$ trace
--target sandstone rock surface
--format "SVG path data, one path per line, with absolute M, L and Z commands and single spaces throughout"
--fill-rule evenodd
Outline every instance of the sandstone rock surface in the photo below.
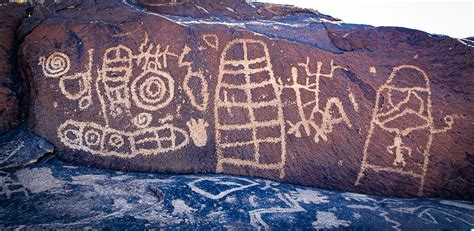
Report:
M 252 4 L 238 1 L 216 2 L 212 1 L 182 2 L 158 5 L 108 2 L 73 1 L 49 11 L 38 7 L 19 32 L 25 36 L 19 51 L 21 70 L 30 85 L 30 95 L 28 124 L 33 131 L 56 146 L 60 158 L 71 162 L 120 170 L 183 173 L 214 172 L 258 176 L 287 182 L 350 191 L 402 196 L 433 196 L 472 199 L 474 194 L 473 164 L 474 113 L 473 100 L 474 84 L 473 45 L 471 41 L 433 35 L 410 29 L 347 24 L 315 11 L 264 4 Z

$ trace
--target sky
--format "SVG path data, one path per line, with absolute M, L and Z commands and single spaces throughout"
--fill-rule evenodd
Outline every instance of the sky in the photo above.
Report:
M 340 19 L 348 23 L 365 24 L 377 26 L 398 26 L 421 30 L 429 33 L 446 35 L 457 38 L 464 38 L 474 36 L 474 25 L 473 20 L 474 4 L 474 0 L 259 0 L 257 1 L 294 5 L 306 8 L 312 8 L 317 10 L 321 13 L 329 15 Z

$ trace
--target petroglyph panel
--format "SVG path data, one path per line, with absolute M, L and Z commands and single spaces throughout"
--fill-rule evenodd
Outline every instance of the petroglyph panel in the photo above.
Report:
M 31 80 L 31 100 L 28 117 L 31 130 L 55 145 L 62 160 L 120 170 L 183 173 L 217 172 L 230 174 L 259 176 L 293 183 L 355 191 L 405 196 L 419 194 L 434 196 L 464 195 L 471 187 L 470 161 L 470 138 L 474 133 L 471 124 L 471 109 L 465 104 L 470 101 L 470 68 L 461 68 L 472 59 L 436 56 L 438 51 L 426 55 L 424 44 L 445 44 L 451 55 L 470 54 L 460 42 L 446 43 L 444 38 L 428 43 L 418 34 L 408 43 L 397 38 L 411 38 L 415 35 L 393 35 L 407 31 L 364 27 L 370 35 L 360 33 L 361 28 L 342 31 L 333 28 L 343 26 L 329 23 L 324 26 L 310 20 L 298 22 L 289 20 L 274 24 L 270 15 L 256 23 L 241 21 L 211 23 L 205 20 L 186 19 L 175 22 L 177 16 L 166 19 L 141 10 L 133 19 L 119 23 L 87 20 L 69 21 L 67 33 L 53 21 L 39 25 L 24 41 L 20 58 L 23 73 Z M 282 209 L 294 207 L 291 198 L 283 197 L 287 202 L 273 208 Z M 308 31 L 291 37 L 280 37 L 291 30 Z M 261 219 L 255 216 L 256 224 L 264 226 L 268 215 L 262 213 Z M 429 60 L 449 60 L 452 64 L 433 63 Z M 310 41 L 300 42 L 308 35 L 316 37 Z M 370 42 L 383 38 L 384 44 Z M 381 48 L 387 48 L 392 53 L 388 54 Z M 133 10 L 121 13 L 133 14 Z M 198 182 L 199 187 L 207 182 Z M 400 47 L 407 49 L 399 53 Z

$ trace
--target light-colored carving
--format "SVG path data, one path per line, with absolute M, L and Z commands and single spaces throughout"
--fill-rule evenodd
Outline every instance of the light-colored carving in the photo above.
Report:
M 233 192 L 239 191 L 251 187 L 258 185 L 258 183 L 244 178 L 230 177 L 224 177 L 226 178 L 218 177 L 208 177 L 191 181 L 188 185 L 191 189 L 191 190 L 204 196 L 210 199 L 218 200 L 224 197 Z M 231 187 L 223 191 L 218 192 L 217 194 L 214 192 L 209 192 L 199 186 L 199 182 L 205 182 L 207 181 L 213 183 L 217 185 L 227 185 Z M 216 187 L 217 190 L 220 187 Z M 240 182 L 235 181 L 241 181 Z
M 288 195 L 280 193 L 278 193 L 277 196 L 280 200 L 284 202 L 288 207 L 280 207 L 262 208 L 250 211 L 249 213 L 250 219 L 250 223 L 253 227 L 258 228 L 262 227 L 269 231 L 270 227 L 263 219 L 262 216 L 266 214 L 290 213 L 300 212 L 304 212 L 306 211 L 298 202 L 293 199 Z
M 236 39 L 227 44 L 221 55 L 218 80 L 215 98 L 215 133 L 217 157 L 216 172 L 223 172 L 225 165 L 248 166 L 253 168 L 279 171 L 280 179 L 285 176 L 284 168 L 286 160 L 285 126 L 281 98 L 281 90 L 274 75 L 268 48 L 264 42 L 251 39 Z M 271 151 L 273 155 L 277 152 L 278 161 L 271 163 L 261 163 L 262 154 L 269 154 L 262 145 L 271 145 L 277 148 Z M 250 141 L 226 141 L 222 133 L 237 133 L 245 132 Z M 235 157 L 243 147 L 249 147 L 253 153 L 253 157 L 249 160 Z M 263 119 L 256 117 L 256 111 L 265 108 L 276 111 L 276 115 L 270 115 Z M 239 122 L 233 121 L 232 114 L 223 111 L 241 110 L 246 114 L 241 117 L 246 122 Z M 239 102 L 232 98 L 220 96 L 228 94 L 228 91 L 239 91 L 245 99 Z M 274 131 L 278 134 L 273 137 L 257 134 L 262 129 L 269 129 Z M 264 99 L 256 92 L 266 86 L 267 99 Z M 235 80 L 240 80 L 244 83 L 237 84 L 224 77 L 230 76 Z M 241 53 L 241 57 L 233 58 L 227 56 L 235 54 L 236 50 Z M 260 81 L 252 78 L 259 75 L 264 77 Z
M 302 85 L 298 79 L 298 69 L 294 66 L 291 71 L 292 75 L 292 86 L 285 86 L 285 88 L 289 88 L 294 90 L 296 95 L 296 101 L 298 108 L 298 113 L 301 120 L 293 124 L 289 121 L 290 127 L 287 134 L 293 134 L 297 137 L 310 136 L 314 129 L 314 141 L 318 144 L 320 140 L 327 141 L 328 139 L 328 134 L 332 133 L 334 126 L 340 123 L 344 123 L 350 128 L 353 126 L 347 116 L 340 99 L 335 97 L 327 99 L 324 109 L 320 109 L 320 82 L 321 76 L 332 80 L 336 69 L 343 69 L 343 68 L 334 64 L 332 59 L 330 63 L 330 73 L 322 73 L 323 62 L 317 62 L 317 68 L 316 72 L 311 71 L 309 65 L 310 61 L 308 57 L 305 63 L 300 63 L 299 66 L 303 67 L 307 77 L 304 80 Z M 310 92 L 314 95 L 314 100 L 307 102 L 303 102 L 301 94 L 305 91 Z M 309 116 L 306 115 L 305 110 L 308 107 L 313 107 Z M 316 124 L 315 118 L 322 117 L 321 124 Z M 336 117 L 334 112 L 337 112 L 340 116 Z
M 201 119 L 195 120 L 196 119 L 192 119 L 186 123 L 190 131 L 190 136 L 194 143 L 197 147 L 202 147 L 206 145 L 208 137 L 207 134 L 207 130 L 208 124 L 205 120 Z
M 209 100 L 208 83 L 204 75 L 204 72 L 200 70 L 198 71 L 192 71 L 192 62 L 185 62 L 184 59 L 189 53 L 191 50 L 189 47 L 185 46 L 182 53 L 179 58 L 178 63 L 179 67 L 187 67 L 187 72 L 184 77 L 183 84 L 183 88 L 186 94 L 189 98 L 191 100 L 191 104 L 199 110 L 204 111 L 207 109 L 208 102 Z M 197 95 L 195 95 L 190 84 L 191 78 L 197 78 L 199 81 L 199 85 L 193 85 L 194 88 L 198 88 L 199 90 Z M 199 98 L 201 102 L 197 102 Z
M 154 111 L 166 107 L 170 103 L 174 96 L 174 81 L 172 77 L 167 73 L 162 71 L 156 70 L 151 71 L 147 71 L 143 73 L 133 81 L 131 87 L 132 95 L 132 99 L 137 106 L 141 108 L 150 111 Z
M 132 119 L 133 124 L 139 128 L 145 128 L 149 126 L 152 121 L 153 116 L 149 113 L 141 113 Z
M 355 185 L 359 185 L 367 170 L 390 172 L 412 177 L 419 179 L 418 195 L 422 195 L 427 170 L 429 162 L 430 150 L 434 134 L 446 132 L 451 129 L 454 122 L 453 116 L 449 115 L 443 118 L 447 126 L 440 129 L 435 128 L 432 115 L 432 108 L 430 82 L 428 77 L 424 71 L 418 67 L 411 65 L 402 65 L 394 68 L 386 83 L 378 88 L 372 119 L 363 151 L 363 158 L 358 176 Z M 377 142 L 377 137 L 374 136 L 374 129 L 380 129 L 390 134 L 393 138 L 393 144 L 386 147 L 386 152 L 395 157 L 392 166 L 378 166 L 369 162 L 368 157 L 371 154 L 370 149 L 371 144 Z M 408 146 L 402 141 L 414 131 L 424 131 L 428 132 L 427 142 L 422 151 L 418 151 L 423 155 L 423 162 L 419 171 L 404 169 L 407 163 L 406 156 L 412 157 L 416 151 Z M 408 83 L 398 83 L 399 79 L 403 77 L 403 71 L 411 73 Z M 410 122 L 410 126 L 403 127 L 399 121 L 406 123 Z M 404 86 L 410 83 L 411 86 Z
M 46 57 L 40 57 L 39 62 L 42 67 L 43 72 L 45 76 L 53 78 L 59 77 L 65 74 L 69 71 L 70 67 L 70 61 L 69 57 L 65 54 L 61 52 L 55 52 Z
M 351 88 L 348 87 L 347 89 L 349 94 L 349 96 L 348 94 L 351 103 L 353 107 L 356 112 L 359 112 L 359 106 L 356 100 L 356 98 L 354 94 L 351 89 Z
M 91 122 L 83 122 L 72 120 L 67 120 L 58 128 L 57 133 L 62 143 L 72 149 L 86 151 L 96 155 L 105 156 L 114 156 L 126 158 L 130 158 L 139 155 L 153 155 L 177 150 L 185 146 L 189 143 L 189 137 L 186 131 L 169 124 L 157 127 L 150 127 L 132 132 L 127 132 L 110 128 Z
M 92 103 L 92 97 L 91 80 L 92 76 L 91 71 L 92 67 L 93 55 L 94 50 L 89 48 L 88 53 L 88 61 L 87 70 L 83 72 L 79 73 L 71 74 L 66 74 L 70 69 L 70 61 L 69 57 L 65 54 L 60 52 L 55 52 L 50 55 L 46 58 L 44 57 L 40 57 L 40 64 L 43 68 L 43 72 L 46 77 L 59 78 L 59 87 L 63 95 L 67 98 L 71 100 L 79 100 L 78 104 L 80 109 L 83 110 L 89 107 Z M 67 87 L 67 83 L 71 83 L 72 82 L 77 84 L 72 89 Z
M 135 56 L 136 61 L 138 66 L 142 66 L 141 67 L 143 71 L 158 70 L 163 69 L 168 67 L 168 57 L 178 57 L 178 55 L 174 53 L 169 51 L 169 46 L 162 48 L 160 44 L 154 44 L 149 41 L 147 32 L 146 34 L 145 32 L 144 41 L 139 48 L 139 54 Z
M 219 40 L 217 36 L 218 35 L 212 34 L 206 34 L 202 36 L 203 41 L 210 47 L 216 50 L 218 50 L 219 44 Z

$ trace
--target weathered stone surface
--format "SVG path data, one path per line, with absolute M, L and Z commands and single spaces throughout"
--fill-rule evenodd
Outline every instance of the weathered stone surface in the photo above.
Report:
M 17 61 L 17 43 L 15 33 L 20 24 L 22 19 L 25 15 L 27 7 L 25 5 L 13 4 L 10 4 L 0 7 L 0 87 L 0 135 L 17 126 L 21 122 L 20 109 L 20 101 L 21 83 L 18 72 Z
M 242 11 L 234 15 L 222 10 L 193 17 L 171 14 L 173 7 L 208 7 L 223 8 L 218 3 L 202 6 L 185 3 L 162 7 L 140 7 L 124 3 L 95 4 L 85 1 L 50 14 L 38 21 L 34 29 L 28 31 L 20 51 L 22 71 L 30 81 L 29 125 L 35 132 L 55 145 L 60 158 L 72 162 L 122 170 L 182 173 L 215 172 L 259 176 L 287 182 L 351 191 L 400 196 L 436 196 L 458 198 L 473 198 L 472 160 L 474 135 L 472 97 L 474 77 L 473 48 L 471 42 L 402 28 L 381 28 L 345 24 L 317 12 L 297 11 L 286 15 L 264 4 L 252 5 L 235 1 L 227 3 Z M 269 13 L 261 17 L 257 16 L 260 8 Z
M 40 159 L 48 154 L 52 154 L 54 150 L 54 146 L 50 144 L 41 138 L 32 133 L 27 127 L 23 125 L 16 129 L 12 130 L 0 138 L 0 170 L 4 170 L 10 168 L 22 167 L 36 162 Z

